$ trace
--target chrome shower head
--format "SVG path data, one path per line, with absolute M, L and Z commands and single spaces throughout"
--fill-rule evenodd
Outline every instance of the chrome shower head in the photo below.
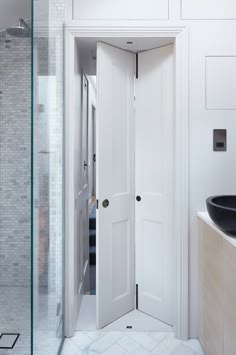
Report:
M 12 36 L 20 38 L 25 38 L 30 37 L 30 34 L 31 30 L 29 26 L 27 24 L 23 19 L 20 19 L 18 25 L 15 25 L 17 26 L 7 28 L 7 33 Z

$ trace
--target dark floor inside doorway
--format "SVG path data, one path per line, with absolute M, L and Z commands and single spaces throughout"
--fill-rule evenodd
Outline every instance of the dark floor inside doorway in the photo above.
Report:
M 90 294 L 95 296 L 96 292 L 96 205 L 94 205 L 90 214 L 89 219 L 89 250 L 90 270 Z

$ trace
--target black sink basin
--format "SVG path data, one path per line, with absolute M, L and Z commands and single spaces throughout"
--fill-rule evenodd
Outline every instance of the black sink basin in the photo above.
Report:
M 215 196 L 207 198 L 206 202 L 207 206 L 207 209 L 210 216 L 214 223 L 224 232 L 228 234 L 232 234 L 236 235 L 236 196 L 232 195 L 230 196 Z

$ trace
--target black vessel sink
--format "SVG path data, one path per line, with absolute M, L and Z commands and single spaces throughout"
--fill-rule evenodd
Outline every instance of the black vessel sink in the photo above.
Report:
M 207 209 L 210 216 L 214 223 L 224 232 L 228 234 L 232 234 L 236 235 L 236 196 L 233 195 L 229 196 L 225 195 L 227 196 L 215 196 L 207 198 L 206 202 L 207 206 Z

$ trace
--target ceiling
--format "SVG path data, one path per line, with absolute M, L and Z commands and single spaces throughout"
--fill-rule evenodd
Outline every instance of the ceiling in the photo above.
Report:
M 31 18 L 31 0 L 0 0 L 0 31 L 2 31 L 6 29 L 6 28 L 15 24 L 17 24 L 19 18 L 23 17 L 26 21 L 27 20 Z
M 146 38 L 136 37 L 127 37 L 123 38 L 117 37 L 110 38 L 100 37 L 98 38 L 79 38 L 77 39 L 80 56 L 83 66 L 84 71 L 89 75 L 96 75 L 96 59 L 97 43 L 100 42 L 106 43 L 122 49 L 136 53 L 160 47 L 174 43 L 174 38 L 164 38 L 150 37 Z M 130 41 L 132 43 L 126 43 Z

